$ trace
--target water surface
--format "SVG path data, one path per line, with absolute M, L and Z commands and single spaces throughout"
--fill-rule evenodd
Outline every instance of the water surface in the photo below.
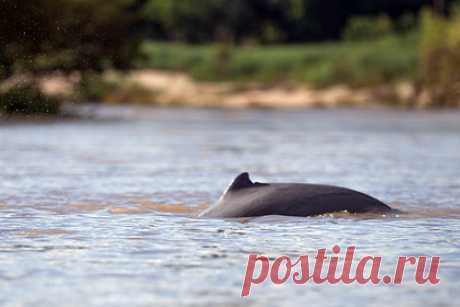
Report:
M 383 306 L 457 306 L 455 298 L 460 284 L 460 112 L 411 112 L 342 110 L 274 111 L 267 110 L 233 111 L 173 109 L 89 108 L 83 112 L 92 113 L 95 118 L 84 120 L 33 122 L 8 122 L 0 125 L 0 303 L 6 306 L 108 306 L 213 305 L 238 306 L 325 305 L 348 306 L 364 305 Z M 318 248 L 330 248 L 336 244 L 344 247 L 355 244 L 360 255 L 379 255 L 384 257 L 383 266 L 390 270 L 398 255 L 441 255 L 440 285 L 419 285 L 410 279 L 401 285 L 293 285 L 274 286 L 269 283 L 254 287 L 249 298 L 240 298 L 244 267 L 249 253 L 265 254 L 274 257 L 281 255 L 313 255 Z M 195 214 L 214 202 L 234 177 L 241 171 L 249 171 L 254 180 L 326 183 L 345 186 L 363 191 L 409 213 L 401 216 L 373 217 L 343 215 L 302 218 L 269 217 L 252 220 L 197 219 Z

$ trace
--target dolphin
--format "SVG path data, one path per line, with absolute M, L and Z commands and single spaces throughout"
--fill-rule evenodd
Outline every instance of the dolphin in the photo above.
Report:
M 292 183 L 268 183 L 252 182 L 247 171 L 237 176 L 220 198 L 216 204 L 210 207 L 199 214 L 200 217 L 221 218 L 252 217 L 271 215 L 296 216 L 303 217 L 312 216 L 341 211 L 347 211 L 350 213 L 365 213 L 370 212 L 383 213 L 393 211 L 390 207 L 382 202 L 370 196 L 360 192 L 346 188 L 328 185 Z

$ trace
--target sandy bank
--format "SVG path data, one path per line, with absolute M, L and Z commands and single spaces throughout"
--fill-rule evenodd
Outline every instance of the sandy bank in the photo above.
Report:
M 363 107 L 384 104 L 399 106 L 425 107 L 429 102 L 429 97 L 423 93 L 417 95 L 414 86 L 409 82 L 403 82 L 396 85 L 384 85 L 374 88 L 354 88 L 344 85 L 337 85 L 321 89 L 309 87 L 304 84 L 285 82 L 266 84 L 241 84 L 226 82 L 197 82 L 184 73 L 154 70 L 136 70 L 125 73 L 109 71 L 103 74 L 104 79 L 116 85 L 114 90 L 107 93 L 101 100 L 107 103 L 140 103 L 148 105 L 202 107 L 245 108 L 253 107 L 266 108 L 288 108 L 354 106 Z M 71 93 L 75 91 L 80 75 L 76 73 L 69 76 L 55 74 L 39 77 L 37 82 L 45 93 L 52 95 L 57 95 L 71 97 Z M 10 85 L 28 78 L 26 75 L 6 82 Z
M 387 103 L 411 104 L 415 95 L 413 87 L 408 83 L 402 83 L 392 87 L 382 87 L 371 89 L 354 89 L 344 85 L 338 85 L 321 89 L 312 88 L 301 84 L 283 83 L 266 85 L 262 84 L 253 84 L 240 87 L 236 84 L 212 82 L 196 82 L 185 74 L 181 73 L 152 70 L 134 71 L 125 76 L 126 82 L 133 82 L 153 91 L 155 95 L 155 103 L 162 105 L 182 105 L 198 107 L 225 107 L 236 108 L 257 107 L 280 108 L 315 107 L 332 107 L 348 105 L 355 106 L 363 106 Z M 419 98 L 417 104 L 422 105 L 423 101 Z

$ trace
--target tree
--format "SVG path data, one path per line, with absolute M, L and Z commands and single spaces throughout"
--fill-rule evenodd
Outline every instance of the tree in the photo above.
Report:
M 137 49 L 135 31 L 137 17 L 135 7 L 137 1 L 133 0 L 30 0 L 26 1 L 6 0 L 0 0 L 0 65 L 3 69 L 4 76 L 17 71 L 27 70 L 37 72 L 59 69 L 64 71 L 77 70 L 101 69 L 105 66 L 125 67 L 129 65 L 133 52 Z

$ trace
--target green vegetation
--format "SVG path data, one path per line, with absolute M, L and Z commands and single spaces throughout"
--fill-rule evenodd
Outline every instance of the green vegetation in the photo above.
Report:
M 344 39 L 352 41 L 370 41 L 381 38 L 390 34 L 393 32 L 393 24 L 390 18 L 385 15 L 383 15 L 376 18 L 368 17 L 355 17 L 350 19 L 344 32 Z
M 54 73 L 81 77 L 74 94 L 64 98 L 86 101 L 151 101 L 157 95 L 152 90 L 121 80 L 108 80 L 102 76 L 108 71 L 125 71 L 148 68 L 186 72 L 197 80 L 238 82 L 241 87 L 254 82 L 268 84 L 283 82 L 293 82 L 319 87 L 341 84 L 357 87 L 373 87 L 396 84 L 400 81 L 410 81 L 417 95 L 429 101 L 423 105 L 446 106 L 459 105 L 460 95 L 460 13 L 451 7 L 459 1 L 394 0 L 382 1 L 352 0 L 287 0 L 283 1 L 265 0 L 112 0 L 36 0 L 20 1 L 0 0 L 0 82 L 1 112 L 49 113 L 58 112 L 59 108 L 54 98 L 46 98 L 40 86 L 30 85 L 2 86 L 18 76 L 26 76 L 32 83 L 43 85 L 39 81 Z
M 422 14 L 421 21 L 421 29 L 423 34 L 420 46 L 420 57 L 421 59 L 419 67 L 420 72 L 419 77 L 419 81 L 422 87 L 428 91 L 432 100 L 432 105 L 445 106 L 457 106 L 460 92 L 460 7 L 453 12 L 451 19 L 449 19 L 436 15 L 426 9 Z
M 424 5 L 430 5 L 432 1 L 420 0 L 387 0 L 383 1 L 353 0 L 248 0 L 144 0 L 145 5 L 142 11 L 147 25 L 155 25 L 151 30 L 151 39 L 158 40 L 178 41 L 190 43 L 207 43 L 219 41 L 230 41 L 237 44 L 244 43 L 248 41 L 266 44 L 300 43 L 335 40 L 342 38 L 346 27 L 351 19 L 367 18 L 372 20 L 370 28 L 384 29 L 395 21 L 404 21 L 407 25 L 407 16 L 417 13 Z M 447 6 L 452 0 L 442 0 Z M 381 16 L 375 25 L 376 16 Z M 394 29 L 399 30 L 399 25 Z
M 108 77 L 92 72 L 94 73 L 87 73 L 82 76 L 80 81 L 76 90 L 77 100 L 96 102 L 132 103 L 151 103 L 155 97 L 155 92 L 142 86 L 142 85 L 128 81 L 121 76 L 114 74 Z
M 320 87 L 340 83 L 355 86 L 369 86 L 396 81 L 413 79 L 416 70 L 418 58 L 417 44 L 418 36 L 414 33 L 404 35 L 394 35 L 368 42 L 334 42 L 299 45 L 269 46 L 271 47 L 255 46 L 209 45 L 191 45 L 149 42 L 143 44 L 141 48 L 142 59 L 135 65 L 142 67 L 166 70 L 185 71 L 198 80 L 252 82 L 296 81 Z
M 128 69 L 137 52 L 139 37 L 134 34 L 134 28 L 141 17 L 136 8 L 137 0 L 115 0 L 111 1 L 95 0 L 38 0 L 18 1 L 0 0 L 0 82 L 16 75 L 28 75 L 32 79 L 55 72 L 74 73 L 101 72 L 109 68 Z M 9 90 L 0 89 L 0 112 L 8 113 L 41 114 L 54 114 L 59 112 L 59 104 L 55 98 L 45 96 L 40 87 L 34 84 L 22 85 L 18 84 Z M 82 78 L 82 87 L 87 90 L 77 97 L 88 99 L 97 97 L 96 89 L 100 84 L 89 85 L 87 79 Z M 92 78 L 91 82 L 96 82 L 97 78 Z
M 63 71 L 86 70 L 102 70 L 108 67 L 127 68 L 137 49 L 137 36 L 133 35 L 135 23 L 140 18 L 133 7 L 135 0 L 39 0 L 17 1 L 1 0 L 0 5 L 0 69 L 5 77 L 11 74 L 29 72 L 40 73 L 58 70 Z
M 97 102 L 99 101 L 103 101 L 106 96 L 110 93 L 116 90 L 119 85 L 113 81 L 107 80 L 99 74 L 93 72 L 89 72 L 84 74 L 81 79 L 78 85 L 77 91 L 78 95 L 77 99 L 89 101 L 93 101 Z
M 11 114 L 32 114 L 53 115 L 58 114 L 60 106 L 59 100 L 49 97 L 42 94 L 36 86 L 32 84 L 24 84 L 22 85 L 15 86 L 0 94 L 0 113 Z

